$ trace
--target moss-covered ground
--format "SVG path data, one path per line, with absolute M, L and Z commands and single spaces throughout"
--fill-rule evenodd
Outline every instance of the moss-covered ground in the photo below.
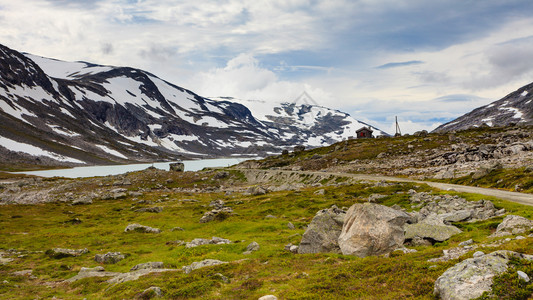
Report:
M 402 183 L 382 187 L 367 183 L 304 188 L 298 191 L 270 192 L 264 195 L 252 196 L 241 193 L 197 193 L 176 191 L 176 187 L 205 187 L 221 184 L 208 175 L 186 174 L 171 181 L 164 181 L 168 176 L 156 176 L 136 181 L 127 189 L 134 191 L 140 188 L 161 187 L 145 192 L 141 196 L 112 200 L 97 199 L 90 205 L 72 205 L 62 202 L 33 205 L 0 205 L 0 252 L 9 253 L 13 261 L 0 266 L 0 299 L 131 299 L 150 286 L 160 286 L 166 299 L 256 299 L 269 293 L 281 299 L 433 299 L 433 283 L 445 270 L 459 261 L 432 263 L 426 260 L 442 256 L 442 250 L 457 246 L 461 241 L 473 239 L 476 244 L 492 241 L 488 237 L 503 218 L 471 223 L 456 224 L 464 231 L 449 240 L 432 246 L 419 246 L 416 253 L 406 254 L 396 252 L 388 256 L 360 258 L 336 254 L 294 254 L 283 249 L 289 243 L 298 244 L 305 229 L 317 211 L 331 206 L 348 207 L 355 203 L 362 202 L 375 193 L 388 196 L 377 201 L 388 206 L 397 204 L 411 211 L 408 193 L 409 189 L 438 193 L 427 186 Z M 62 281 L 77 274 L 82 267 L 94 267 L 100 265 L 94 261 L 94 255 L 117 251 L 126 254 L 126 258 L 116 264 L 104 264 L 106 271 L 127 272 L 133 265 L 153 261 L 162 261 L 166 268 L 180 268 L 193 262 L 211 258 L 231 263 L 196 270 L 188 274 L 178 271 L 146 275 L 137 280 L 114 285 L 107 283 L 107 278 L 88 278 L 69 284 Z M 209 202 L 221 198 L 235 213 L 224 220 L 199 224 L 200 217 L 210 209 Z M 477 195 L 459 194 L 469 200 L 489 199 L 499 208 L 533 219 L 533 208 Z M 533 238 L 509 241 L 499 247 L 481 249 L 486 252 L 498 249 L 508 249 L 533 255 Z M 187 248 L 174 242 L 180 240 L 188 242 L 195 238 L 210 238 L 214 236 L 229 239 L 234 243 L 223 245 L 209 245 Z M 79 257 L 56 259 L 46 256 L 45 251 L 56 247 L 73 249 L 88 248 L 90 252 Z M 162 229 L 162 234 L 152 234 L 135 232 L 125 233 L 124 229 L 132 222 Z M 162 213 L 134 212 L 140 207 L 163 206 Z M 260 250 L 247 255 L 243 254 L 248 244 L 254 241 L 260 244 Z M 235 184 L 246 184 L 237 171 L 232 171 L 231 178 Z M 93 181 L 88 181 L 87 185 L 80 185 L 75 192 L 97 188 Z M 14 271 L 32 270 L 32 275 L 15 275 Z M 324 188 L 323 196 L 314 192 Z M 472 257 L 473 250 L 462 258 Z M 288 229 L 289 221 L 296 229 Z M 185 230 L 171 230 L 178 226 Z M 526 284 L 521 290 L 532 288 Z M 218 273 L 230 279 L 225 281 Z M 277 218 L 265 218 L 268 214 Z

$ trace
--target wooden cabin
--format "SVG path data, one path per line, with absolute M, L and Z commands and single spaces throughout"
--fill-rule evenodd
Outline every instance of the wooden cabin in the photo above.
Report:
M 371 127 L 362 127 L 356 131 L 357 137 L 358 138 L 373 138 L 373 134 L 372 136 L 373 131 L 369 128 Z

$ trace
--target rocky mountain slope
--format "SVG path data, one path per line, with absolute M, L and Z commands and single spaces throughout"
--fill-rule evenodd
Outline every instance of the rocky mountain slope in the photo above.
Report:
M 533 82 L 522 87 L 499 100 L 482 107 L 480 107 L 452 121 L 442 125 L 435 129 L 434 132 L 446 132 L 460 130 L 488 125 L 489 126 L 506 126 L 514 124 L 533 124 Z
M 133 68 L 104 66 L 83 62 L 70 63 L 17 52 L 0 45 L 0 161 L 36 165 L 106 164 L 139 161 L 172 160 L 184 157 L 196 157 L 242 155 L 262 155 L 279 152 L 283 148 L 301 144 L 309 146 L 327 145 L 353 135 L 358 128 L 346 114 L 326 109 L 319 115 L 308 114 L 316 108 L 309 106 L 289 106 L 278 112 L 280 119 L 289 114 L 306 119 L 297 126 L 290 124 L 276 126 L 281 120 L 265 122 L 256 119 L 247 107 L 241 104 L 221 99 L 212 100 L 165 81 L 150 73 Z
M 364 126 L 372 129 L 374 136 L 388 136 L 388 134 L 373 126 L 358 120 L 343 112 L 318 105 L 311 97 L 310 95 L 304 92 L 296 99 L 292 101 L 282 102 L 273 102 L 257 100 L 243 100 L 230 97 L 212 98 L 240 103 L 249 108 L 254 116 L 262 123 L 270 128 L 274 128 L 280 134 L 280 138 L 293 145 L 306 145 L 314 147 L 327 146 L 334 143 L 356 137 L 356 131 Z

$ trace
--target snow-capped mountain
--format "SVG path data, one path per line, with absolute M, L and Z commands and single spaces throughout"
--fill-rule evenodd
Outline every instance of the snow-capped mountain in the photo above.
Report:
M 491 126 L 507 126 L 513 124 L 522 124 L 533 125 L 533 82 L 509 94 L 503 98 L 487 105 L 478 108 L 452 121 L 437 127 L 433 132 L 446 132 L 456 130 L 462 130 L 474 127 L 478 127 L 486 125 Z
M 307 145 L 313 147 L 327 146 L 336 142 L 355 137 L 357 130 L 363 127 L 372 128 L 374 136 L 388 136 L 388 134 L 375 127 L 355 119 L 348 114 L 340 111 L 317 105 L 310 95 L 304 91 L 298 98 L 287 102 L 276 102 L 256 100 L 245 100 L 228 97 L 219 97 L 210 99 L 226 100 L 239 103 L 244 105 L 249 108 L 255 118 L 265 125 L 274 130 L 281 140 L 288 144 L 295 145 Z
M 261 155 L 280 152 L 284 148 L 302 144 L 308 146 L 326 145 L 355 135 L 355 131 L 366 124 L 356 123 L 347 114 L 311 105 L 285 104 L 271 108 L 257 120 L 245 105 L 224 99 L 212 100 L 170 83 L 142 70 L 124 67 L 101 66 L 85 62 L 67 62 L 21 53 L 0 45 L 0 161 L 23 162 L 34 164 L 56 165 L 61 164 L 103 164 L 139 161 L 172 160 L 184 157 L 207 157 L 250 154 Z

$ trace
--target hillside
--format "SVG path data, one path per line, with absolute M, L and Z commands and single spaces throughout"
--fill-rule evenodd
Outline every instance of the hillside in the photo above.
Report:
M 437 127 L 433 132 L 445 132 L 461 130 L 484 126 L 494 127 L 495 126 L 508 126 L 516 124 L 525 125 L 533 125 L 533 83 L 530 83 L 509 94 L 503 98 L 487 105 L 478 108 L 456 119 Z
M 485 294 L 484 299 L 526 299 L 533 291 L 533 284 L 518 280 L 517 271 L 533 277 L 533 212 L 532 208 L 495 197 L 433 189 L 428 184 L 380 180 L 371 173 L 401 174 L 483 186 L 530 193 L 525 203 L 533 204 L 532 128 L 509 128 L 482 128 L 446 134 L 351 140 L 326 147 L 273 156 L 263 160 L 244 162 L 234 168 L 183 173 L 152 169 L 113 176 L 79 179 L 6 177 L 0 184 L 0 235 L 0 297 L 9 299 L 44 298 L 76 299 L 83 298 L 150 299 L 158 295 L 164 299 L 255 299 L 268 295 L 273 299 L 397 299 L 401 298 L 434 299 L 436 294 L 444 300 L 451 291 L 467 291 L 474 298 Z M 356 226 L 354 232 L 370 232 L 352 237 L 358 250 L 346 243 L 347 227 Z M 377 240 L 371 232 L 396 232 L 390 241 Z M 485 279 L 481 281 L 467 279 L 472 268 Z M 468 173 L 451 172 L 452 176 L 435 176 L 452 167 Z M 351 172 L 368 173 L 364 180 L 349 176 Z M 352 217 L 355 210 L 364 221 L 360 224 Z M 391 214 L 391 231 L 383 227 Z M 475 169 L 485 164 L 498 167 Z M 459 299 L 470 299 L 462 293 Z

